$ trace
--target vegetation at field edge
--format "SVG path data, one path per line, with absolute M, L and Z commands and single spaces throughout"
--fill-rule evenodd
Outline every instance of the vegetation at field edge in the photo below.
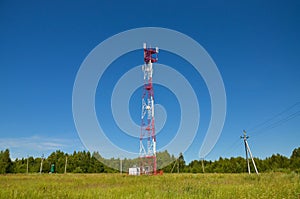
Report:
M 72 154 L 68 154 L 61 151 L 57 151 L 52 153 L 46 158 L 43 159 L 42 173 L 49 173 L 53 164 L 54 166 L 54 173 L 64 173 L 66 158 L 68 161 L 66 172 L 69 173 L 115 173 L 119 171 L 111 168 L 120 168 L 120 159 L 110 158 L 112 159 L 103 159 L 100 154 L 96 152 L 92 154 L 89 152 L 75 152 Z M 241 157 L 224 158 L 220 157 L 219 160 L 211 161 L 203 160 L 203 168 L 201 160 L 194 160 L 187 164 L 186 164 L 182 153 L 177 159 L 166 151 L 157 153 L 157 162 L 158 168 L 162 169 L 164 173 L 170 173 L 179 171 L 185 173 L 203 173 L 203 169 L 207 173 L 245 173 L 247 168 L 245 159 Z M 292 172 L 300 173 L 300 147 L 293 150 L 290 158 L 277 154 L 264 159 L 254 158 L 256 164 L 259 172 L 266 172 L 277 171 L 289 173 Z M 35 158 L 31 157 L 12 160 L 10 158 L 9 150 L 7 149 L 4 151 L 0 151 L 0 174 L 9 173 L 27 173 L 27 162 L 28 164 L 28 173 L 39 173 L 42 158 Z M 128 168 L 139 164 L 139 159 L 122 159 L 122 171 L 128 171 Z M 253 173 L 255 168 L 251 167 Z M 178 164 L 175 169 L 174 164 Z M 165 163 L 171 163 L 166 165 Z

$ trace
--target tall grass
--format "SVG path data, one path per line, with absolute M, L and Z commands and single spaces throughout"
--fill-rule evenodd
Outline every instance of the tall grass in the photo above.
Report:
M 250 175 L 246 174 L 165 174 L 161 176 L 132 176 L 116 174 L 41 174 L 43 175 L 35 174 L 23 174 L 0 175 L 0 198 L 135 198 L 231 198 L 300 198 L 300 178 L 298 174 L 290 173 L 291 174 L 277 173 L 268 173 L 257 176 L 254 174 Z

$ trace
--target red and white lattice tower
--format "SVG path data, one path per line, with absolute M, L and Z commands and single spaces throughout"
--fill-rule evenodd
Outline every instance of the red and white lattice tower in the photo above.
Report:
M 145 63 L 142 68 L 144 75 L 144 82 L 142 100 L 141 130 L 140 135 L 140 149 L 139 154 L 141 162 L 140 169 L 142 174 L 156 174 L 156 141 L 154 111 L 154 93 L 152 81 L 153 69 L 153 63 L 157 62 L 158 48 L 148 48 L 144 42 L 144 61 Z

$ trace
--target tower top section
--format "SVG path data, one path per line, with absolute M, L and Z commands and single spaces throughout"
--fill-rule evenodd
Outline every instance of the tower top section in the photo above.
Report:
M 152 63 L 158 62 L 156 61 L 158 60 L 157 56 L 159 49 L 158 51 L 158 47 L 154 48 L 147 48 L 146 43 L 144 43 L 144 60 L 145 64 L 143 65 L 142 69 L 144 73 L 144 80 L 147 81 L 148 84 L 147 87 L 148 88 L 152 87 L 152 78 L 153 70 Z
M 157 62 L 158 58 L 157 57 L 158 51 L 159 53 L 158 47 L 154 48 L 147 48 L 146 44 L 145 42 L 143 46 L 144 50 L 144 62 L 147 64 L 151 62 L 152 63 L 153 63 Z

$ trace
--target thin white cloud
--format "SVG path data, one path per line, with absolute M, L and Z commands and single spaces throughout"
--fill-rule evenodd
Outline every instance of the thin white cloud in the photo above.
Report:
M 0 138 L 0 150 L 3 150 L 7 148 L 10 150 L 12 159 L 13 158 L 19 158 L 28 156 L 38 156 L 41 154 L 48 154 L 57 150 L 59 150 L 70 153 L 71 152 L 75 150 L 84 150 L 84 148 L 81 143 L 79 139 L 73 139 L 75 138 L 70 139 L 62 138 L 55 138 L 36 136 L 29 136 L 31 137 L 11 138 Z

